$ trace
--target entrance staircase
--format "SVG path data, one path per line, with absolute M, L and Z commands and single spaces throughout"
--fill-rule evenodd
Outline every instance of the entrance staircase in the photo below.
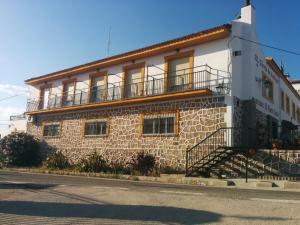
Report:
M 255 141 L 256 135 L 254 130 L 242 128 L 231 127 L 229 128 L 220 128 L 209 135 L 197 144 L 186 151 L 186 176 L 204 176 L 208 177 L 211 176 L 220 177 L 224 176 L 229 177 L 242 177 L 245 175 L 247 166 L 247 172 L 252 174 L 253 176 L 257 177 L 266 175 L 279 176 L 278 172 L 272 168 L 269 168 L 259 162 L 254 162 L 251 158 L 251 149 L 255 150 Z

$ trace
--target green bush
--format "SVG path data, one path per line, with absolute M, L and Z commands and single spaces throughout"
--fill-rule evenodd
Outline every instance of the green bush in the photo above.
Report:
M 81 160 L 78 165 L 79 171 L 82 172 L 106 172 L 108 169 L 108 167 L 105 159 L 101 155 L 96 152 L 94 152 L 86 158 L 81 159 Z
M 47 168 L 54 169 L 65 169 L 71 167 L 71 165 L 67 157 L 60 152 L 58 152 L 51 154 L 46 160 L 45 165 L 46 163 Z
M 108 167 L 109 172 L 113 173 L 114 174 L 130 174 L 130 168 L 122 163 L 118 162 L 111 162 L 109 165 L 109 169 Z
M 2 166 L 36 166 L 40 165 L 42 160 L 41 153 L 41 145 L 40 141 L 31 135 L 24 133 L 13 133 L 6 136 L 0 140 L 0 158 Z
M 145 175 L 149 175 L 150 172 L 152 172 L 155 166 L 155 157 L 149 154 L 143 153 L 145 152 L 141 152 L 134 156 L 133 157 L 131 163 L 130 161 L 130 166 L 133 171 L 138 171 L 140 174 Z

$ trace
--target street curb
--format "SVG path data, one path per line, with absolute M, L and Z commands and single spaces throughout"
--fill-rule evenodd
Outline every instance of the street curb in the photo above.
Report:
M 177 184 L 194 185 L 203 186 L 218 187 L 225 187 L 234 185 L 233 181 L 215 179 L 213 178 L 186 177 L 181 174 L 163 174 L 159 177 L 143 176 L 127 175 L 119 174 L 95 173 L 91 173 L 71 171 L 59 170 L 38 169 L 34 168 L 2 168 L 0 171 L 20 172 L 29 173 L 47 174 L 62 175 L 66 175 L 86 177 L 94 177 L 99 178 L 116 179 L 136 181 L 154 182 L 163 183 Z
M 211 178 L 193 177 L 186 177 L 182 174 L 163 174 L 159 177 L 141 176 L 128 175 L 118 174 L 96 173 L 91 173 L 71 171 L 59 170 L 53 170 L 33 168 L 2 168 L 0 171 L 19 172 L 27 173 L 46 174 L 60 175 L 71 176 L 90 177 L 108 179 L 116 179 L 132 181 L 154 182 L 159 183 L 172 184 L 191 185 L 213 187 L 225 187 L 229 188 L 231 187 L 241 189 L 252 189 L 267 190 L 286 191 L 290 190 L 295 191 L 300 191 L 300 182 L 282 181 L 270 181 L 254 180 L 256 179 L 251 180 L 246 183 L 241 179 L 231 179 L 225 180 Z

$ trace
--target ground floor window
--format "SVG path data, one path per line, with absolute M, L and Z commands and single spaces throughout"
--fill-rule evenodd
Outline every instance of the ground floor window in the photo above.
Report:
M 99 121 L 89 121 L 85 122 L 84 129 L 84 135 L 87 136 L 102 136 L 107 134 L 107 122 L 106 120 L 103 120 Z
M 177 118 L 176 113 L 165 113 L 161 114 L 155 114 L 143 115 L 142 126 L 142 133 L 145 134 L 175 134 L 177 129 Z
M 45 124 L 44 127 L 43 132 L 43 136 L 46 137 L 56 137 L 60 135 L 60 124 Z

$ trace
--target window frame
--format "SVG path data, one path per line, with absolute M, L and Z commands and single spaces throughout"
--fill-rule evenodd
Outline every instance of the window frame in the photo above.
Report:
M 281 106 L 281 110 L 285 111 L 285 94 L 283 90 L 281 88 L 281 92 L 279 93 L 281 93 L 280 98 L 281 104 L 280 102 Z
M 164 76 L 164 92 L 165 94 L 171 92 L 169 89 L 169 69 L 170 61 L 183 58 L 188 58 L 189 62 L 189 88 L 192 89 L 194 74 L 193 75 L 194 67 L 194 55 L 195 51 L 193 48 L 192 50 L 181 52 L 176 53 L 171 55 L 168 55 L 164 57 L 165 61 L 164 68 L 165 73 Z M 180 92 L 182 91 L 177 91 Z M 174 93 L 173 91 L 172 93 Z
M 45 138 L 57 138 L 61 137 L 62 133 L 62 122 L 46 122 L 48 123 L 43 123 L 42 130 L 42 136 Z M 45 127 L 48 126 L 54 126 L 52 125 L 57 126 L 58 126 L 58 135 L 47 135 L 46 137 L 45 132 Z
M 66 107 L 73 106 L 75 101 L 75 99 L 76 85 L 77 79 L 75 78 L 73 79 L 71 79 L 62 81 L 62 88 L 61 101 L 61 105 L 62 107 Z M 65 93 L 65 88 L 67 84 L 72 84 L 73 82 L 74 88 L 73 94 L 73 98 L 72 102 L 73 101 L 72 105 L 64 105 Z
M 142 62 L 138 63 L 136 63 L 129 65 L 123 66 L 122 71 L 123 69 L 122 76 L 122 80 L 121 85 L 122 83 L 121 94 L 121 98 L 124 99 L 125 99 L 126 95 L 125 97 L 127 82 L 127 72 L 134 69 L 140 69 L 141 71 L 141 95 L 138 95 L 138 97 L 141 97 L 145 95 L 144 90 L 145 81 L 144 83 L 145 75 L 145 61 Z
M 101 72 L 96 72 L 89 75 L 89 85 L 88 98 L 88 102 L 91 103 L 99 103 L 97 102 L 93 102 L 92 99 L 92 93 L 93 83 L 96 78 L 100 77 L 104 77 L 104 101 L 106 101 L 107 97 L 108 76 L 108 71 L 99 71 Z
M 109 118 L 98 118 L 96 119 L 87 119 L 83 121 L 82 126 L 81 132 L 83 137 L 87 138 L 92 137 L 107 137 L 109 134 Z M 92 123 L 95 122 L 105 122 L 106 124 L 106 129 L 104 134 L 86 134 L 86 124 L 88 123 Z
M 51 94 L 52 90 L 52 83 L 50 84 L 46 84 L 39 87 L 39 102 L 38 109 L 40 110 L 44 110 L 43 105 L 44 107 L 45 89 L 49 89 L 49 93 L 47 107 L 49 103 L 49 98 Z M 43 100 L 40 99 L 44 98 L 43 99 Z
M 296 120 L 296 105 L 292 100 L 291 104 L 292 102 L 291 106 L 292 104 L 292 118 Z
M 285 112 L 289 115 L 291 115 L 291 106 L 290 101 L 291 103 L 290 98 L 286 93 L 285 100 Z
M 159 112 L 145 113 L 141 113 L 139 117 L 139 132 L 140 136 L 161 136 L 178 136 L 179 134 L 179 111 L 169 111 L 167 112 Z M 174 116 L 174 133 L 157 133 L 145 134 L 144 131 L 144 120 L 146 116 L 153 116 L 153 120 L 155 118 L 160 118 L 160 116 L 164 116 L 168 114 L 173 114 Z
M 266 96 L 266 93 L 264 84 L 262 83 L 262 87 L 261 92 L 262 90 L 262 96 L 269 101 L 269 102 L 274 103 L 274 83 L 272 79 L 270 78 L 263 72 L 262 75 L 262 81 L 263 83 L 266 80 L 270 82 L 270 87 L 268 89 L 268 96 Z M 271 90 L 270 88 L 271 86 Z

